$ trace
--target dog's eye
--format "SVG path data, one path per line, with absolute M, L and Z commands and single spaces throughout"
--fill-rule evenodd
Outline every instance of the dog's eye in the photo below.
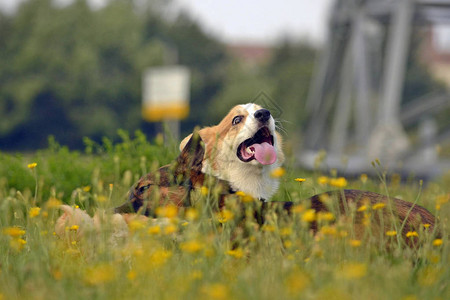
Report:
M 232 125 L 236 125 L 240 123 L 242 121 L 243 117 L 244 116 L 237 116 L 235 117 L 234 117 L 232 121 Z
M 138 189 L 139 193 L 141 194 L 150 188 L 151 184 L 149 184 L 144 186 L 143 186 Z

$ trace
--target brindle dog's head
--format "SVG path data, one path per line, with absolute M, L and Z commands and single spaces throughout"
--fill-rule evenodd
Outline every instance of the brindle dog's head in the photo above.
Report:
M 204 175 L 201 171 L 203 158 L 205 153 L 204 144 L 197 132 L 195 132 L 174 162 L 144 176 L 130 189 L 128 200 L 123 204 L 115 209 L 115 213 L 135 213 L 140 211 L 147 216 L 153 215 L 153 208 L 171 203 L 178 206 L 184 206 L 189 205 L 189 195 L 192 188 L 203 185 Z

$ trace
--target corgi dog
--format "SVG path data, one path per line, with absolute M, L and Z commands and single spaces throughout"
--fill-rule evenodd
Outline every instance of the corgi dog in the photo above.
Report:
M 202 128 L 187 136 L 180 144 L 181 153 L 175 162 L 143 177 L 131 190 L 128 202 L 115 209 L 117 213 L 131 213 L 143 209 L 144 215 L 151 216 L 155 203 L 154 199 L 158 199 L 156 205 L 170 203 L 180 206 L 189 206 L 189 192 L 204 185 L 206 175 L 215 178 L 222 192 L 219 201 L 219 210 L 224 204 L 224 199 L 230 194 L 241 191 L 263 201 L 269 200 L 277 190 L 280 182 L 270 174 L 283 163 L 282 138 L 276 130 L 275 121 L 268 110 L 251 103 L 234 106 L 218 125 Z M 332 211 L 340 217 L 352 219 L 355 239 L 363 237 L 366 229 L 368 211 L 364 212 L 364 207 L 384 207 L 374 216 L 375 220 L 371 225 L 372 232 L 384 232 L 391 231 L 395 228 L 399 229 L 399 234 L 405 238 L 409 231 L 421 230 L 425 223 L 427 231 L 434 232 L 435 218 L 429 211 L 418 205 L 400 199 L 392 198 L 372 192 L 356 190 L 338 190 L 315 195 L 305 200 L 316 213 Z M 264 202 L 263 210 L 254 214 L 261 226 L 264 222 L 264 210 L 274 206 L 290 214 L 295 203 L 289 202 Z M 318 223 L 314 220 L 309 224 L 315 234 L 318 228 Z M 413 245 L 418 241 L 417 237 L 405 239 L 408 245 Z M 151 194 L 158 190 L 156 197 Z
M 271 176 L 272 171 L 281 166 L 284 161 L 284 155 L 282 149 L 282 137 L 276 130 L 275 121 L 269 110 L 253 103 L 234 106 L 218 125 L 201 129 L 197 132 L 205 144 L 205 156 L 203 160 L 202 172 L 213 176 L 228 183 L 233 191 L 241 191 L 258 199 L 267 200 L 271 198 L 277 190 L 279 185 L 279 180 Z M 184 148 L 193 135 L 189 135 L 180 143 L 180 151 Z

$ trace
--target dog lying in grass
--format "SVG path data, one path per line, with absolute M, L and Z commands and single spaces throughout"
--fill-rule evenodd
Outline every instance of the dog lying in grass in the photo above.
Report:
M 281 166 L 284 160 L 281 137 L 276 130 L 275 121 L 268 110 L 251 103 L 235 106 L 218 125 L 198 130 L 184 139 L 180 145 L 181 153 L 174 162 L 142 177 L 130 191 L 128 200 L 122 205 L 116 208 L 114 212 L 122 217 L 124 222 L 117 221 L 121 218 L 116 216 L 116 222 L 120 227 L 137 213 L 147 217 L 156 217 L 155 208 L 169 204 L 181 207 L 191 207 L 191 194 L 214 179 L 218 196 L 215 209 L 220 210 L 226 205 L 226 199 L 238 192 L 262 201 L 261 209 L 255 212 L 255 218 L 261 226 L 265 221 L 264 215 L 266 208 L 276 206 L 289 215 L 297 205 L 291 202 L 268 202 L 279 186 L 279 180 L 270 175 Z M 309 226 L 315 234 L 318 230 L 318 222 L 315 216 L 321 213 L 331 212 L 336 220 L 346 220 L 351 223 L 354 238 L 361 239 L 369 229 L 375 236 L 389 232 L 398 233 L 409 246 L 417 245 L 418 240 L 417 233 L 423 230 L 434 232 L 435 218 L 431 213 L 421 206 L 400 199 L 392 198 L 372 192 L 356 190 L 338 190 L 313 196 L 302 203 L 308 203 L 312 216 L 309 221 Z M 60 227 L 66 226 L 67 222 L 60 221 Z M 64 215 L 60 218 L 71 219 Z M 70 215 L 66 208 L 65 215 Z

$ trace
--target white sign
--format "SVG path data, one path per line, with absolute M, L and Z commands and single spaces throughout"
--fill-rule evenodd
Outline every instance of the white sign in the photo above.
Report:
M 177 120 L 183 119 L 187 117 L 189 113 L 190 76 L 190 72 L 187 67 L 174 65 L 147 69 L 144 73 L 143 80 L 143 118 L 148 121 Z

